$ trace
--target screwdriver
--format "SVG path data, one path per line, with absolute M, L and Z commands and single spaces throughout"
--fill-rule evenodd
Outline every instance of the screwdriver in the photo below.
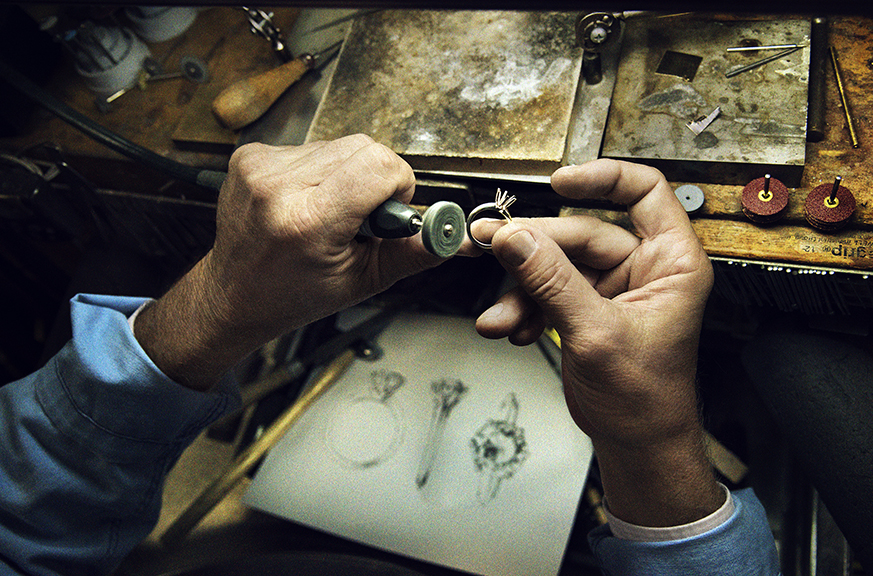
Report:
M 258 75 L 241 80 L 224 89 L 215 99 L 212 104 L 212 111 L 222 124 L 233 131 L 248 125 L 262 116 L 290 86 L 296 82 L 308 71 L 325 64 L 338 52 L 342 41 L 340 41 L 317 53 L 306 53 L 278 67 Z

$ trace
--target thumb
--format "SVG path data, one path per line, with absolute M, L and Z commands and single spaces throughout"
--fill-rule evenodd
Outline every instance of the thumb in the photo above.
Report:
M 606 301 L 601 297 L 575 266 L 556 242 L 541 230 L 512 222 L 500 228 L 492 237 L 492 251 L 506 270 L 513 276 L 520 286 L 542 310 L 548 320 L 562 336 L 568 336 L 585 324 L 587 319 L 599 314 Z

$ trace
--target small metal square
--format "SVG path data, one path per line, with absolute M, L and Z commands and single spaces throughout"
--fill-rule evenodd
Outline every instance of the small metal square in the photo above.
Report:
M 684 53 L 667 50 L 663 56 L 655 72 L 661 74 L 676 76 L 680 77 L 689 82 L 693 81 L 703 57 Z

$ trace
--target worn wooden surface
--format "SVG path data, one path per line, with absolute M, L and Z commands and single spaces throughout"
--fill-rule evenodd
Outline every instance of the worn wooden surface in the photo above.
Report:
M 841 18 L 830 20 L 829 43 L 838 51 L 845 90 L 860 141 L 859 148 L 852 148 L 845 118 L 840 102 L 832 67 L 828 65 L 826 77 L 826 127 L 824 141 L 807 144 L 806 163 L 800 188 L 792 188 L 786 218 L 776 226 L 762 227 L 751 223 L 742 213 L 741 194 L 743 186 L 733 185 L 698 184 L 707 198 L 702 209 L 693 219 L 694 227 L 709 255 L 731 258 L 796 263 L 818 266 L 862 270 L 873 270 L 873 159 L 869 156 L 873 143 L 873 18 Z M 808 226 L 803 213 L 803 204 L 807 195 L 818 185 L 833 182 L 835 176 L 842 176 L 844 185 L 852 191 L 857 200 L 857 209 L 848 227 L 836 233 L 822 233 Z M 604 218 L 628 225 L 625 213 L 597 210 L 596 214 Z
M 873 258 L 869 245 L 873 236 L 873 161 L 868 157 L 873 143 L 873 18 L 840 17 L 831 20 L 829 38 L 839 55 L 846 92 L 860 141 L 859 149 L 852 149 L 831 66 L 826 69 L 826 128 L 824 141 L 808 144 L 802 185 L 792 190 L 786 219 L 777 226 L 762 227 L 752 224 L 741 214 L 740 185 L 699 184 L 706 196 L 706 203 L 693 224 L 709 255 L 864 270 L 873 269 Z M 171 69 L 184 54 L 207 60 L 212 80 L 202 85 L 183 80 L 169 81 L 124 95 L 112 111 L 102 115 L 94 105 L 94 97 L 69 67 L 64 68 L 49 88 L 70 105 L 131 140 L 175 160 L 212 169 L 225 169 L 231 147 L 209 152 L 186 150 L 173 141 L 173 134 L 191 112 L 199 94 L 280 64 L 266 41 L 251 34 L 242 12 L 229 8 L 213 8 L 200 13 L 194 25 L 182 38 L 150 46 L 155 57 Z M 146 170 L 95 142 L 48 113 L 40 112 L 34 116 L 30 129 L 23 137 L 0 139 L 0 147 L 12 153 L 42 142 L 58 142 L 74 165 L 100 186 L 156 194 L 173 194 L 175 187 L 166 176 Z M 817 232 L 805 222 L 802 205 L 807 194 L 819 184 L 831 182 L 838 174 L 857 199 L 857 210 L 848 228 L 834 235 Z M 289 30 L 295 10 L 276 10 L 277 25 Z M 622 213 L 605 211 L 602 217 L 619 220 L 625 217 Z M 199 112 L 202 124 L 217 122 L 210 115 Z
M 73 108 L 120 135 L 161 155 L 180 162 L 211 169 L 224 170 L 236 139 L 218 124 L 198 95 L 207 92 L 215 93 L 235 81 L 280 65 L 268 41 L 250 32 L 247 18 L 241 10 L 228 7 L 218 7 L 201 10 L 191 27 L 181 36 L 164 42 L 148 44 L 153 57 L 163 64 L 165 71 L 177 71 L 181 56 L 193 56 L 206 62 L 211 77 L 207 83 L 199 84 L 182 78 L 150 83 L 145 90 L 133 89 L 114 102 L 109 112 L 101 113 L 95 105 L 95 98 L 75 72 L 70 62 L 63 62 L 47 90 Z M 168 192 L 169 178 L 141 167 L 107 148 L 45 111 L 37 110 L 22 137 L 0 139 L 0 149 L 13 153 L 43 142 L 53 142 L 59 144 L 69 161 L 98 186 L 145 193 Z M 298 11 L 290 8 L 275 9 L 275 23 L 282 31 L 290 29 Z M 185 139 L 193 144 L 180 146 L 177 141 Z M 211 146 L 197 147 L 199 141 L 206 141 Z M 183 129 L 174 141 L 174 135 L 181 125 Z M 192 191 L 181 188 L 181 192 L 190 195 Z M 216 138 L 225 145 L 215 146 Z

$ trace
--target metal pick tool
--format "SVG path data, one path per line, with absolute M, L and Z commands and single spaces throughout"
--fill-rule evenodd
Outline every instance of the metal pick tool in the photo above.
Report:
M 832 45 L 830 48 L 830 54 L 839 93 L 844 112 L 846 119 L 853 149 L 859 147 L 859 140 L 855 129 L 853 117 L 850 111 L 847 100 L 837 55 L 835 50 Z
M 143 67 L 138 76 L 136 83 L 128 87 L 121 89 L 110 95 L 105 97 L 98 96 L 95 101 L 96 106 L 101 112 L 106 113 L 110 111 L 110 105 L 126 93 L 137 87 L 142 90 L 146 89 L 147 84 L 158 81 L 185 78 L 196 83 L 206 83 L 209 79 L 209 72 L 205 62 L 195 57 L 187 56 L 180 59 L 180 70 L 173 72 L 164 72 L 160 63 L 152 58 L 146 58 L 143 62 Z
M 797 44 L 781 44 L 777 45 L 755 46 L 749 46 L 731 47 L 726 49 L 726 52 L 737 52 L 760 51 L 779 49 L 795 49 L 801 47 Z
M 797 46 L 771 56 L 767 57 L 745 66 L 731 70 L 725 73 L 725 78 L 731 78 L 744 72 L 749 71 L 786 56 L 802 48 L 804 46 Z

